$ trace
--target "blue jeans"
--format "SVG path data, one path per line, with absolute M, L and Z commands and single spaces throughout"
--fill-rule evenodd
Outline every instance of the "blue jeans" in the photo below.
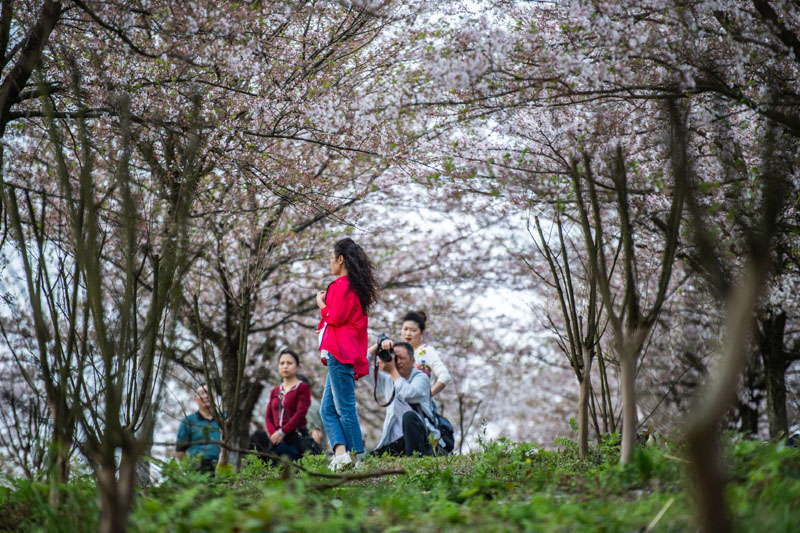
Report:
M 320 414 L 333 450 L 336 445 L 344 445 L 348 452 L 363 453 L 364 447 L 356 405 L 355 390 L 355 373 L 352 365 L 340 363 L 332 354 L 327 358 L 328 373 L 320 409 Z

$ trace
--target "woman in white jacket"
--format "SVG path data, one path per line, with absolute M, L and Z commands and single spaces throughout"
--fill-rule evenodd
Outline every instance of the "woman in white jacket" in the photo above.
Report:
M 431 384 L 431 397 L 442 391 L 451 380 L 451 376 L 435 348 L 431 345 L 424 342 L 422 336 L 426 328 L 427 316 L 424 311 L 410 311 L 404 315 L 401 332 L 402 339 L 412 345 L 417 366 L 421 370 L 429 374 Z

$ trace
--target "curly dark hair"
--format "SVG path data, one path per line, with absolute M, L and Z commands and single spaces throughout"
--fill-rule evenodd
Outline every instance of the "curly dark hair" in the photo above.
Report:
M 355 291 L 360 301 L 363 313 L 367 314 L 377 300 L 377 282 L 375 276 L 375 266 L 361 247 L 350 238 L 345 238 L 336 242 L 334 249 L 334 257 L 343 256 L 350 288 Z

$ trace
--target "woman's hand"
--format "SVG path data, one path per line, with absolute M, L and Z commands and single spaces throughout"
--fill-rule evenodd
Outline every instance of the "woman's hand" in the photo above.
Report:
M 316 302 L 319 308 L 320 309 L 324 309 L 325 305 L 326 290 L 321 290 L 317 292 L 316 297 Z
M 314 428 L 311 432 L 311 436 L 314 441 L 318 444 L 321 444 L 322 438 L 322 434 L 321 430 Z
M 284 436 L 281 432 L 280 430 L 276 430 L 270 437 L 270 441 L 271 441 L 273 445 L 277 445 L 281 443 L 284 438 Z

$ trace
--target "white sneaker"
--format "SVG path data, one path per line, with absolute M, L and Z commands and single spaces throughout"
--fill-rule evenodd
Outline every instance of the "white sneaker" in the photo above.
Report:
M 334 455 L 329 464 L 329 468 L 333 471 L 338 471 L 343 469 L 347 465 L 352 464 L 352 460 L 349 453 L 347 452 L 341 455 Z
M 355 455 L 355 461 L 353 464 L 353 470 L 358 469 L 362 467 L 363 465 L 363 460 L 365 457 L 365 453 L 362 452 Z

